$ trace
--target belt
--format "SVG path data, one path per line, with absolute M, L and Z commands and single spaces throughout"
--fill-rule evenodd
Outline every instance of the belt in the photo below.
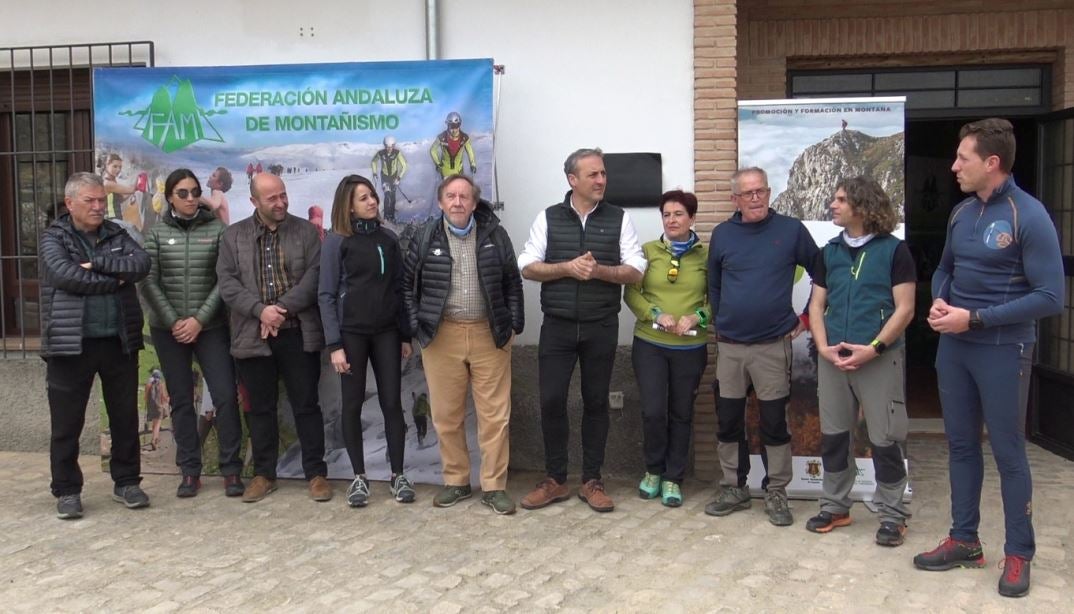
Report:
M 759 340 L 749 341 L 740 341 L 721 336 L 717 336 L 717 341 L 721 343 L 726 343 L 736 345 L 750 346 L 755 345 L 770 344 L 782 340 L 785 335 L 780 335 L 778 336 Z

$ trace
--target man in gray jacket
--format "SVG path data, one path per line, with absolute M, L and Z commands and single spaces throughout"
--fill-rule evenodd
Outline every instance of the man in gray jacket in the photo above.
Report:
M 80 495 L 84 479 L 78 463 L 79 440 L 85 421 L 86 409 L 95 376 L 99 374 L 109 423 L 111 450 L 109 468 L 114 484 L 113 499 L 132 509 L 150 505 L 141 487 L 137 400 L 138 382 L 138 352 L 143 346 L 143 319 L 134 284 L 149 274 L 150 258 L 122 227 L 106 218 L 107 197 L 101 176 L 88 173 L 74 173 L 65 186 L 65 204 L 69 213 L 60 217 L 43 232 L 40 242 L 42 321 L 42 355 L 47 364 L 46 379 L 52 427 L 50 450 L 53 495 L 57 498 L 57 516 L 62 519 L 81 518 L 83 511 Z
M 219 290 L 230 312 L 231 352 L 235 358 L 239 376 L 250 397 L 250 410 L 246 417 L 253 448 L 255 476 L 243 494 L 243 502 L 257 502 L 275 490 L 279 437 L 277 412 L 278 382 L 282 378 L 294 416 L 310 497 L 321 502 L 332 498 L 332 489 L 326 478 L 324 429 L 317 388 L 320 374 L 320 351 L 325 347 L 317 301 L 317 292 L 321 244 L 317 229 L 307 221 L 289 214 L 286 187 L 280 178 L 267 172 L 255 176 L 249 185 L 255 214 L 230 226 L 223 236 L 217 267 Z

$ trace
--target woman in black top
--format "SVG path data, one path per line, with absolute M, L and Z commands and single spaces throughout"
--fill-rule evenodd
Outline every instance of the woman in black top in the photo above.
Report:
M 396 234 L 381 225 L 379 217 L 379 198 L 370 180 L 359 175 L 347 175 L 337 187 L 331 213 L 331 232 L 327 234 L 322 247 L 318 298 L 331 365 L 341 378 L 343 436 L 355 476 L 347 495 L 348 504 L 355 508 L 367 505 L 370 487 L 366 478 L 360 413 L 366 397 L 366 364 L 371 361 L 384 420 L 391 471 L 391 491 L 397 502 L 414 502 L 415 491 L 403 472 L 405 436 L 406 429 L 401 402 L 401 360 L 410 356 L 412 349 L 402 303 L 402 255 Z

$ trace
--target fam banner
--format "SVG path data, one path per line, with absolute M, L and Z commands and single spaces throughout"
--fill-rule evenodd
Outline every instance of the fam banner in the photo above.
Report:
M 332 200 L 339 181 L 349 173 L 369 177 L 379 189 L 383 221 L 407 242 L 420 224 L 439 213 L 435 191 L 442 178 L 457 173 L 469 175 L 493 202 L 493 68 L 491 59 L 468 60 L 207 67 L 94 68 L 94 121 L 97 170 L 105 178 L 110 217 L 125 225 L 139 240 L 166 212 L 165 177 L 179 167 L 193 170 L 203 187 L 202 199 L 226 224 L 241 220 L 253 214 L 248 185 L 258 173 L 274 173 L 286 183 L 290 212 L 323 228 L 330 225 Z M 175 451 L 170 429 L 170 400 L 154 349 L 149 345 L 140 357 L 143 467 L 147 472 L 175 472 Z M 407 416 L 407 473 L 414 481 L 439 482 L 439 460 L 420 355 L 415 355 L 403 367 L 403 403 Z M 343 445 L 338 377 L 324 359 L 319 389 L 325 424 L 329 477 L 350 479 L 354 474 Z M 388 479 L 384 426 L 372 373 L 362 416 L 367 470 L 370 479 Z M 197 363 L 195 401 L 206 475 L 217 470 L 213 405 Z M 282 393 L 279 476 L 303 476 L 293 418 Z M 110 449 L 106 416 L 102 410 L 102 455 Z M 472 447 L 475 473 L 479 465 L 476 445 Z M 244 391 L 240 388 L 240 404 L 246 405 Z
M 832 223 L 829 207 L 838 180 L 863 174 L 877 180 L 900 211 L 901 222 L 894 234 L 903 237 L 905 217 L 905 97 L 874 98 L 743 101 L 738 102 L 739 138 L 739 167 L 756 166 L 767 171 L 771 194 L 771 207 L 778 212 L 802 220 L 821 247 L 842 230 Z M 821 489 L 820 429 L 817 396 L 817 352 L 810 334 L 800 336 L 793 342 L 792 389 L 788 413 L 796 475 L 787 490 L 790 496 L 817 497 Z M 854 438 L 859 473 L 852 495 L 859 500 L 871 500 L 875 482 L 864 419 L 860 419 Z M 752 438 L 750 485 L 758 489 L 765 475 L 760 454 L 759 421 L 755 405 L 751 403 L 749 421 Z M 800 313 L 807 309 L 811 280 L 801 269 L 795 277 L 794 308 Z M 906 499 L 912 494 L 907 486 Z

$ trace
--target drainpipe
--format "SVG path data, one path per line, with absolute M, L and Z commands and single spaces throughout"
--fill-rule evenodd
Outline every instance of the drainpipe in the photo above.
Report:
M 426 60 L 433 60 L 439 59 L 438 48 L 439 44 L 438 37 L 438 0 L 426 0 Z

